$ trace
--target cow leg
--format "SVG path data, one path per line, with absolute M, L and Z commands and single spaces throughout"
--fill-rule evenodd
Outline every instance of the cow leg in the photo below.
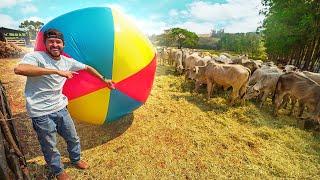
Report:
M 199 88 L 201 85 L 202 84 L 198 81 L 195 82 L 195 87 L 194 92 L 197 93 L 198 93 Z
M 280 108 L 282 100 L 285 95 L 284 93 L 280 94 L 275 94 L 275 98 L 274 105 L 275 103 L 274 110 L 274 116 L 278 116 L 278 112 Z
M 294 113 L 294 108 L 297 101 L 295 97 L 294 99 L 292 96 L 291 101 L 291 105 L 290 114 L 288 115 L 293 115 Z
M 262 95 L 261 101 L 259 107 L 261 109 L 263 105 L 263 104 L 266 100 L 268 95 L 269 95 L 270 92 L 269 91 L 265 91 L 264 93 L 263 91 L 263 97 Z
M 283 101 L 281 105 L 281 109 L 282 108 L 286 109 L 288 104 L 290 100 L 290 96 L 288 93 L 285 97 L 284 95 Z
M 260 100 L 260 103 L 263 96 L 264 92 L 262 92 L 260 91 L 256 98 L 256 102 L 259 102 Z
M 240 89 L 240 91 L 239 93 L 241 100 L 246 93 L 247 89 L 247 84 L 243 85 Z
M 185 82 L 188 80 L 189 72 L 188 68 L 185 72 Z
M 245 100 L 244 97 L 246 93 L 247 89 L 247 85 L 245 85 L 241 87 L 240 91 L 240 95 L 241 105 L 244 105 L 245 104 Z
M 256 78 L 254 77 L 252 78 L 251 76 L 249 79 L 249 86 L 253 86 L 256 82 Z
M 233 89 L 230 96 L 230 105 L 233 106 L 235 102 L 235 101 L 239 96 L 239 90 L 233 87 Z
M 207 96 L 208 100 L 210 99 L 212 92 L 212 88 L 213 90 L 214 85 L 211 81 L 207 81 Z
M 299 109 L 298 113 L 299 111 L 298 117 L 301 118 L 302 117 L 305 106 L 306 105 L 302 102 L 299 102 Z

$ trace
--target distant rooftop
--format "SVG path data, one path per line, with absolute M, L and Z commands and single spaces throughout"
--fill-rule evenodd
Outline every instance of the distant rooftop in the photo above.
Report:
M 0 27 L 0 32 L 5 33 L 11 32 L 12 33 L 25 33 L 25 31 L 13 29 L 2 27 Z
M 210 34 L 197 34 L 199 38 L 200 37 L 210 37 L 212 35 Z

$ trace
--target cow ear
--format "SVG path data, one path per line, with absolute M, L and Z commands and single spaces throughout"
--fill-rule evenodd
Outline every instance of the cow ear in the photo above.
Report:
M 252 87 L 254 91 L 258 91 L 259 93 L 259 87 L 258 89 L 257 85 L 255 85 Z

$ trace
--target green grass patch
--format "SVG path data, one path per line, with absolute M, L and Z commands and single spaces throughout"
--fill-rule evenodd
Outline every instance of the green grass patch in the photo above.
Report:
M 65 169 L 74 179 L 211 179 L 215 178 L 268 179 L 275 178 L 320 179 L 320 135 L 299 128 L 296 123 L 296 119 L 285 115 L 285 111 L 281 111 L 282 115 L 277 118 L 272 117 L 272 106 L 269 100 L 262 109 L 257 108 L 256 104 L 252 102 L 246 102 L 243 106 L 237 105 L 230 107 L 225 100 L 229 96 L 228 92 L 216 92 L 210 100 L 205 99 L 205 91 L 203 87 L 200 94 L 192 93 L 194 83 L 184 80 L 183 76 L 177 76 L 172 68 L 167 66 L 158 66 L 157 73 L 152 91 L 146 104 L 134 112 L 129 119 L 119 121 L 116 127 L 111 129 L 109 125 L 100 127 L 88 126 L 77 124 L 77 128 L 83 145 L 83 158 L 89 162 L 91 168 L 85 171 L 78 170 L 70 166 Z M 35 158 L 28 161 L 34 162 L 33 168 L 39 168 L 44 160 Z M 112 132 L 123 126 L 127 126 L 115 136 Z

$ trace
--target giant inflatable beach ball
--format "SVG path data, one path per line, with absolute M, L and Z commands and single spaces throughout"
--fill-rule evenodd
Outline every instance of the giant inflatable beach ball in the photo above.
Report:
M 67 96 L 69 101 L 68 108 L 72 117 L 79 121 L 97 125 L 116 120 L 141 106 L 147 99 L 153 83 L 156 67 L 156 56 L 154 48 L 148 39 L 122 14 L 110 8 L 102 7 L 96 7 L 77 10 L 60 16 L 54 19 L 42 27 L 37 36 L 35 51 L 45 51 L 45 46 L 43 42 L 43 32 L 51 27 L 60 30 L 64 35 L 65 42 L 64 55 L 68 56 L 93 67 L 107 78 L 112 80 L 115 84 L 115 89 L 111 90 L 107 87 L 106 83 L 98 78 L 83 70 L 79 71 L 72 79 L 67 80 L 63 89 L 63 93 Z

